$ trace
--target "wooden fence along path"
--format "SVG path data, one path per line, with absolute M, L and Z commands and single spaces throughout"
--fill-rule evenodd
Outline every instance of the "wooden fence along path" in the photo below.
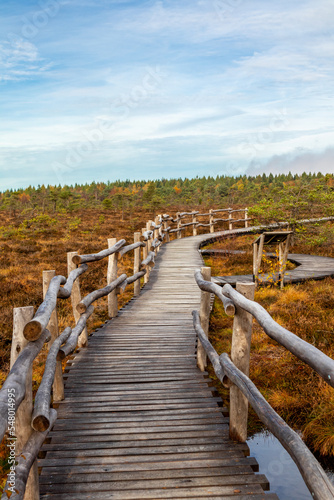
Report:
M 238 283 L 236 291 L 227 284 L 222 288 L 211 281 L 211 269 L 204 267 L 198 247 L 206 241 L 227 235 L 264 230 L 250 227 L 246 208 L 242 219 L 232 219 L 240 210 L 222 209 L 203 214 L 196 212 L 177 214 L 176 218 L 165 215 L 148 222 L 146 228 L 134 234 L 134 243 L 129 245 L 123 240 L 110 239 L 106 250 L 90 255 L 68 254 L 68 277 L 59 276 L 53 271 L 43 272 L 44 300 L 35 314 L 32 307 L 14 308 L 14 324 L 10 372 L 0 391 L 0 438 L 5 435 L 15 452 L 17 463 L 12 466 L 1 500 L 76 499 L 206 499 L 277 499 L 277 495 L 263 493 L 269 487 L 266 477 L 257 473 L 257 461 L 246 456 L 248 400 L 262 421 L 281 442 L 296 462 L 315 500 L 334 500 L 334 489 L 321 467 L 300 438 L 273 410 L 248 378 L 250 345 L 253 316 L 267 334 L 312 367 L 330 386 L 334 387 L 334 362 L 320 351 L 277 324 L 264 309 L 253 301 L 255 283 Z M 225 353 L 218 355 L 207 339 L 210 309 L 213 295 L 223 302 L 226 314 L 234 316 L 231 358 Z M 107 285 L 81 298 L 78 278 L 86 272 L 90 263 L 105 258 L 109 259 Z M 110 320 L 88 338 L 85 322 L 94 311 L 93 302 L 107 295 Z M 32 362 L 47 341 L 49 348 L 44 374 L 33 405 L 32 396 Z M 230 389 L 230 420 L 206 374 L 208 356 L 219 380 Z M 59 336 L 56 313 L 57 301 L 71 298 L 76 325 L 73 329 L 67 327 Z M 118 261 L 124 254 L 134 251 L 134 276 L 118 275 Z M 134 298 L 118 313 L 117 294 L 134 282 Z M 214 233 L 216 223 L 227 223 L 228 230 Z M 64 373 L 60 362 L 74 351 Z M 199 227 L 209 227 L 210 235 L 196 235 Z M 215 219 L 217 212 L 228 212 L 228 218 Z M 182 238 L 189 229 L 194 237 Z M 40 450 L 43 457 L 37 462 L 36 458 Z M 209 216 L 209 224 L 200 218 Z M 140 289 L 141 277 L 146 285 Z M 191 222 L 184 222 L 185 217 L 191 217 Z M 168 245 L 161 246 L 164 238 Z
M 194 270 L 203 265 L 197 247 L 191 239 L 177 239 L 163 247 L 159 253 L 148 283 L 140 296 L 132 301 L 112 320 L 90 337 L 89 345 L 78 353 L 66 374 L 65 399 L 59 406 L 57 420 L 49 436 L 52 442 L 43 446 L 46 456 L 39 464 L 43 467 L 40 479 L 41 499 L 98 499 L 219 498 L 224 497 L 262 499 L 268 484 L 264 475 L 255 475 L 256 461 L 245 457 L 248 446 L 231 442 L 228 437 L 228 420 L 220 399 L 214 396 L 206 375 L 199 371 L 196 364 L 196 340 L 191 313 L 194 308 L 199 310 L 201 293 L 194 279 Z

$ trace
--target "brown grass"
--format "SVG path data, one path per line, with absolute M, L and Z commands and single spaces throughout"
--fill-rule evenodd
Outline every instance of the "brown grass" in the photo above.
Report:
M 276 411 L 293 427 L 302 431 L 305 439 L 312 449 L 322 455 L 334 457 L 334 428 L 333 424 L 334 392 L 314 371 L 266 335 L 254 319 L 252 342 L 250 377 Z M 286 286 L 282 292 L 278 287 L 260 288 L 256 293 L 255 300 L 263 306 L 278 323 L 321 350 L 334 359 L 334 281 L 331 277 L 321 281 L 310 281 L 303 284 Z M 248 246 L 247 255 L 231 255 L 225 258 L 215 257 L 206 260 L 207 265 L 212 265 L 214 275 L 243 274 L 252 274 L 252 256 L 249 244 L 253 237 L 236 238 L 233 243 L 233 249 L 244 249 Z M 218 353 L 225 352 L 230 353 L 232 321 L 225 315 L 221 304 L 215 301 L 210 323 L 210 338 Z M 298 239 L 291 252 L 302 253 L 306 250 L 314 254 L 326 255 L 323 248 L 304 239 Z M 321 239 L 322 233 L 328 233 L 330 224 L 310 229 L 310 238 L 316 241 Z M 262 426 L 251 411 L 250 433 Z M 221 388 L 221 394 L 228 405 L 228 391 Z M 327 252 L 333 256 L 333 251 Z M 214 376 L 210 367 L 211 376 Z M 231 247 L 231 241 L 227 244 Z

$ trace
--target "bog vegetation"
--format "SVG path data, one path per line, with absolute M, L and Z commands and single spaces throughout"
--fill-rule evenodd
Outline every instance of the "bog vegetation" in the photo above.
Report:
M 288 220 L 297 233 L 296 246 L 292 251 L 330 256 L 334 257 L 334 229 L 331 223 L 310 226 L 296 223 L 299 218 L 334 216 L 334 175 L 305 174 L 299 175 L 261 175 L 254 177 L 209 177 L 135 182 L 125 181 L 68 186 L 41 186 L 0 192 L 0 357 L 1 363 L 0 384 L 8 373 L 13 307 L 33 305 L 36 309 L 42 300 L 42 270 L 55 269 L 57 274 L 66 275 L 66 252 L 92 253 L 107 247 L 107 238 L 116 237 L 132 242 L 133 232 L 141 229 L 145 221 L 159 213 L 174 213 L 178 211 L 249 207 L 249 214 L 256 223 Z M 313 447 L 323 454 L 334 455 L 334 400 L 331 391 L 317 376 L 268 338 L 255 326 L 254 333 L 251 377 L 263 391 L 270 402 L 292 425 L 302 430 Z M 334 357 L 333 329 L 334 325 L 334 281 L 328 277 L 325 281 L 286 287 L 282 293 L 274 288 L 259 289 L 257 298 L 281 324 Z M 248 254 L 208 260 L 213 269 L 213 275 L 252 273 L 250 238 L 243 238 L 221 242 L 224 247 L 247 248 Z M 212 338 L 218 351 L 229 351 L 231 324 L 216 304 L 211 321 Z M 91 266 L 81 284 L 83 294 L 106 285 L 106 261 Z M 59 327 L 73 326 L 72 312 L 68 300 L 59 303 Z M 91 330 L 107 319 L 106 305 L 102 299 L 96 307 L 96 314 L 88 326 Z M 35 389 L 41 377 L 42 364 L 37 358 L 34 373 Z M 120 270 L 131 275 L 130 261 L 125 258 L 121 263 Z M 131 291 L 121 296 L 120 305 L 126 301 Z

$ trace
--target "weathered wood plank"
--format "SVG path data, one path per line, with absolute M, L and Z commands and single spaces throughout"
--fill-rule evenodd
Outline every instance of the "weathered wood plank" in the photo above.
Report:
M 205 476 L 199 477 L 189 477 L 180 479 L 176 478 L 172 479 L 157 478 L 153 479 L 137 479 L 124 480 L 100 481 L 88 483 L 61 484 L 55 483 L 53 489 L 56 493 L 79 492 L 77 493 L 103 491 L 124 491 L 136 489 L 140 491 L 144 491 L 152 489 L 172 489 L 177 488 L 182 490 L 186 485 L 187 489 L 191 487 L 195 488 L 207 486 L 245 486 L 261 485 L 264 490 L 269 490 L 269 483 L 265 476 L 261 475 L 245 475 L 235 474 L 237 475 L 225 476 L 227 475 L 209 477 Z M 43 493 L 43 487 L 40 492 Z
M 52 475 L 48 476 L 44 475 L 40 475 L 40 484 L 54 484 L 59 483 L 61 485 L 69 483 L 92 483 L 108 481 L 139 480 L 143 480 L 159 478 L 166 479 L 196 477 L 207 477 L 209 473 L 211 477 L 217 476 L 248 475 L 254 473 L 251 465 L 240 465 L 221 467 L 208 467 L 198 468 L 187 468 L 187 462 L 184 468 L 162 470 L 140 471 L 141 470 L 122 472 L 115 472 L 76 474 L 71 473 L 66 475 Z
M 177 489 L 154 489 L 142 490 L 140 493 L 136 490 L 123 490 L 113 491 L 112 496 L 113 500 L 127 500 L 150 499 L 166 499 L 175 498 L 175 491 L 178 498 L 188 498 L 193 499 L 195 494 L 200 498 L 213 496 L 226 499 L 231 498 L 239 500 L 243 498 L 249 500 L 251 500 L 254 494 L 263 494 L 263 488 L 259 485 L 236 485 L 239 487 L 231 486 L 214 486 L 189 488 L 185 487 Z M 96 491 L 94 494 L 94 500 L 106 500 L 105 491 Z M 46 500 L 49 498 L 53 500 L 65 499 L 62 495 L 41 495 L 41 499 Z M 92 496 L 91 492 L 80 493 L 80 499 L 85 500 L 87 499 L 91 500 Z M 66 493 L 67 500 L 78 500 L 77 493 Z M 259 497 L 265 500 L 265 496 Z
M 47 467 L 41 471 L 41 476 L 48 478 L 52 476 L 66 475 L 70 476 L 75 474 L 79 475 L 108 473 L 144 471 L 180 470 L 180 460 L 154 461 L 135 463 L 128 462 L 111 464 L 112 465 L 103 465 L 103 472 L 100 465 L 90 465 L 86 466 L 78 465 L 72 465 L 71 467 L 59 465 L 55 467 Z M 211 469 L 218 467 L 232 467 L 247 466 L 251 467 L 254 472 L 258 472 L 258 464 L 255 458 L 249 457 L 206 457 L 199 460 L 192 458 L 182 458 L 182 470 L 192 469 L 196 469 L 200 467 Z

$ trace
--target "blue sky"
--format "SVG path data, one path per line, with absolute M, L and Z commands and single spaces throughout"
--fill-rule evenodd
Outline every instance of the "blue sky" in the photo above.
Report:
M 334 114 L 333 105 L 334 83 L 334 4 L 332 0 L 307 1 L 303 0 L 270 2 L 261 0 L 139 1 L 115 0 L 6 0 L 0 6 L 0 154 L 1 190 L 40 184 L 66 184 L 123 179 L 149 179 L 203 175 L 225 175 L 311 171 L 334 172 Z

